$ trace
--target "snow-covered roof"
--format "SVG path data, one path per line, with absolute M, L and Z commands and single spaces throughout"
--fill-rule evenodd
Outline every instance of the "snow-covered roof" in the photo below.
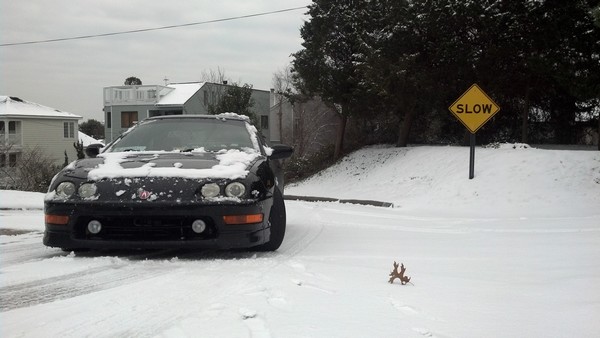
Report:
M 80 119 L 83 117 L 71 113 L 65 112 L 52 108 L 35 103 L 26 101 L 16 97 L 0 95 L 0 117 L 8 117 L 31 118 L 37 117 L 42 118 L 51 118 L 74 119 Z
M 82 141 L 83 146 L 86 147 L 92 144 L 104 144 L 104 142 L 97 140 L 94 138 L 80 131 L 78 133 L 78 138 L 81 143 Z
M 170 84 L 166 87 L 173 89 L 156 103 L 157 106 L 182 105 L 186 103 L 204 84 L 204 82 L 197 82 L 193 83 Z

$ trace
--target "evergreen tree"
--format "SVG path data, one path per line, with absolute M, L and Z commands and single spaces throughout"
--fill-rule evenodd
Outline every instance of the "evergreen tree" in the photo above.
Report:
M 251 109 L 254 105 L 254 100 L 252 97 L 252 85 L 246 84 L 240 87 L 239 85 L 234 83 L 234 84 L 228 86 L 221 98 L 215 105 L 209 105 L 208 110 L 210 114 L 218 114 L 231 112 L 234 113 L 247 116 L 250 118 L 254 125 L 259 126 L 257 119 L 254 113 Z
M 348 117 L 358 114 L 360 106 L 365 104 L 361 101 L 362 87 L 361 65 L 365 63 L 365 56 L 362 49 L 361 36 L 369 29 L 364 25 L 369 21 L 368 2 L 356 0 L 342 2 L 330 0 L 315 0 L 309 7 L 308 13 L 312 19 L 306 22 L 300 30 L 301 36 L 304 40 L 303 49 L 293 54 L 294 59 L 292 63 L 293 70 L 302 80 L 301 88 L 311 93 L 319 95 L 327 104 L 339 113 L 340 119 L 335 145 L 334 157 L 338 158 L 342 153 L 345 129 Z
M 80 124 L 79 125 L 79 131 L 96 139 L 104 139 L 104 132 L 105 134 L 104 126 L 102 123 L 94 119 L 90 119 Z
M 336 156 L 340 153 L 345 122 L 348 117 L 370 119 L 387 114 L 395 118 L 385 120 L 399 122 L 397 145 L 404 146 L 409 142 L 411 129 L 416 128 L 421 132 L 434 129 L 451 140 L 460 139 L 465 129 L 447 112 L 447 107 L 473 83 L 478 83 L 503 109 L 478 135 L 485 141 L 528 141 L 533 134 L 530 122 L 550 122 L 557 142 L 574 142 L 574 123 L 598 113 L 600 98 L 600 8 L 597 0 L 560 1 L 500 0 L 465 1 L 459 0 L 386 0 L 352 1 L 315 0 L 309 7 L 310 20 L 300 29 L 304 48 L 294 54 L 293 67 L 297 88 L 320 95 L 324 101 L 339 111 L 342 121 L 336 144 Z
M 124 85 L 142 85 L 142 81 L 138 78 L 134 76 L 130 76 L 132 77 L 129 77 L 125 80 Z

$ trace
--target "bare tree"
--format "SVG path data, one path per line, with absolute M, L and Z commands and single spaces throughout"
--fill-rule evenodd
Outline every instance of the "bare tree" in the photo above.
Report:
M 55 164 L 54 160 L 48 157 L 42 149 L 37 147 L 27 149 L 19 153 L 16 163 L 7 163 L 4 160 L 0 168 L 1 187 L 5 188 L 26 191 L 46 192 L 52 178 L 62 168 Z M 4 159 L 8 158 L 12 147 L 9 145 L 0 145 L 0 155 Z
M 215 69 L 203 70 L 201 73 L 201 81 L 222 84 L 226 84 L 229 82 L 229 78 L 225 75 L 225 70 L 219 67 L 217 67 L 216 71 Z
M 212 69 L 207 70 L 203 70 L 201 74 L 201 82 L 207 82 L 217 84 L 217 86 L 211 86 L 208 100 L 209 106 L 214 106 L 218 105 L 222 100 L 226 90 L 227 86 L 231 81 L 226 75 L 224 70 L 218 66 L 216 70 Z
M 318 97 L 314 97 L 309 100 L 297 100 L 292 107 L 292 124 L 284 126 L 282 135 L 290 135 L 293 137 L 292 142 L 286 141 L 293 144 L 295 149 L 295 156 L 300 157 L 316 152 L 324 147 L 332 144 L 332 139 L 331 135 L 335 135 L 337 127 L 337 114 Z
M 6 189 L 10 189 L 16 185 L 16 170 L 10 162 L 10 157 L 13 152 L 10 152 L 14 145 L 3 142 L 0 142 L 0 187 Z
M 283 142 L 284 135 L 283 130 L 283 106 L 285 101 L 291 101 L 292 106 L 293 104 L 292 95 L 297 95 L 296 89 L 294 88 L 291 67 L 287 66 L 277 71 L 273 76 L 272 82 L 274 98 L 275 100 L 274 105 L 277 110 L 277 120 L 280 139 Z

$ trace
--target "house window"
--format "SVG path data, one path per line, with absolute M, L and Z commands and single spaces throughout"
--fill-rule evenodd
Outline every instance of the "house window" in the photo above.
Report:
M 0 120 L 0 143 L 11 145 L 21 145 L 21 121 L 9 121 L 5 122 Z M 8 133 L 5 131 L 8 123 Z
M 269 127 L 269 117 L 267 116 L 260 116 L 260 121 L 261 129 L 268 129 Z
M 63 130 L 64 138 L 75 138 L 75 122 L 64 122 L 63 126 Z
M 3 167 L 7 167 L 7 163 L 9 167 L 14 167 L 17 165 L 18 155 L 17 153 L 9 153 L 8 155 L 6 154 L 0 154 L 0 167 L 5 168 Z M 8 164 L 7 161 L 7 155 L 8 157 Z
M 15 167 L 17 163 L 17 155 L 16 153 L 13 153 L 9 154 L 9 166 L 11 167 Z
M 112 116 L 111 112 L 106 112 L 106 126 L 109 130 L 111 128 L 112 122 Z
M 138 112 L 136 111 L 129 111 L 125 112 L 121 112 L 121 128 L 129 128 L 133 126 L 137 121 L 138 123 Z

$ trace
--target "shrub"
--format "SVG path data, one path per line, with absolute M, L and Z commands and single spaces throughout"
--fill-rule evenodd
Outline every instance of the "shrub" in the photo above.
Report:
M 330 166 L 335 162 L 333 157 L 334 151 L 334 145 L 330 145 L 322 148 L 318 151 L 314 153 L 301 156 L 293 156 L 288 162 L 287 160 L 284 166 L 284 170 L 286 182 L 292 182 L 301 180 L 310 176 Z
M 6 166 L 1 168 L 0 175 L 2 179 L 2 188 L 25 191 L 46 192 L 49 185 L 53 177 L 61 170 L 61 166 L 55 164 L 55 162 L 50 158 L 39 148 L 36 147 L 35 148 L 27 149 L 21 153 L 15 166 Z

